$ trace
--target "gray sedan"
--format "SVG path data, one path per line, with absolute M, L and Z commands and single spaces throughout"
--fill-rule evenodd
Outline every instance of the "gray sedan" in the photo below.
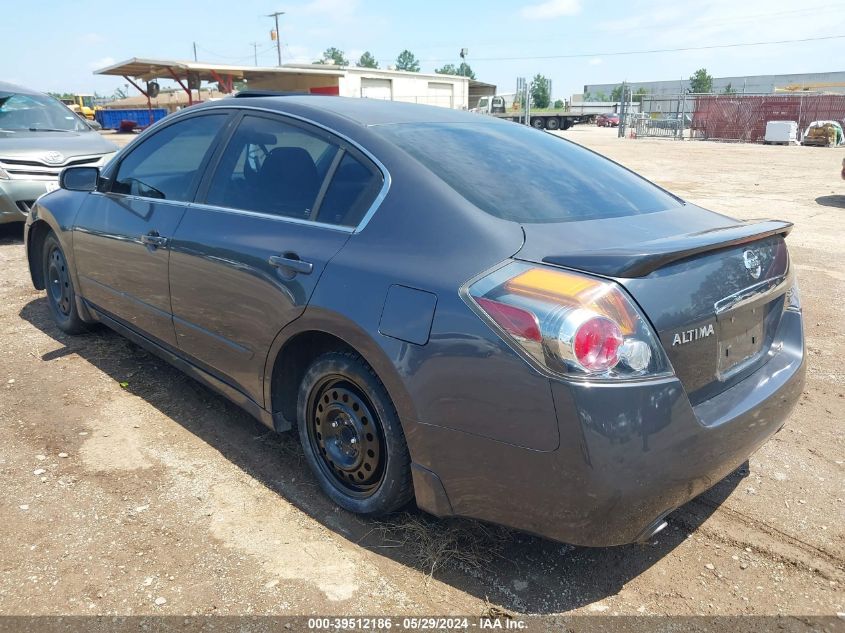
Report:
M 92 130 L 92 126 L 54 98 L 16 85 L 0 82 L 0 224 L 25 220 L 30 209 L 39 196 L 58 187 L 58 174 L 65 166 L 82 165 L 103 166 L 119 148 Z
M 246 95 L 186 109 L 147 130 L 103 169 L 71 166 L 62 173 L 62 189 L 39 198 L 28 220 L 25 239 L 34 286 L 47 291 L 47 304 L 58 327 L 70 334 L 104 323 L 226 396 L 275 431 L 298 430 L 305 456 L 322 490 L 343 508 L 372 516 L 394 511 L 411 502 L 436 515 L 475 517 L 579 545 L 612 545 L 647 539 L 662 528 L 669 513 L 725 477 L 782 427 L 802 391 L 805 369 L 802 313 L 786 243 L 791 224 L 775 221 L 743 222 L 688 204 L 622 167 L 559 137 L 519 125 L 442 108 L 361 99 Z

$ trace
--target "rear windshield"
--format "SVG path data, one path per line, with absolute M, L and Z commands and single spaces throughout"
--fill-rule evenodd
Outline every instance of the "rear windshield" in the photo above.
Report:
M 406 151 L 470 202 L 491 215 L 521 223 L 545 223 L 629 216 L 660 211 L 679 206 L 680 202 L 654 185 L 607 159 L 554 135 L 513 123 L 480 122 L 463 124 L 421 123 L 377 126 L 373 129 Z

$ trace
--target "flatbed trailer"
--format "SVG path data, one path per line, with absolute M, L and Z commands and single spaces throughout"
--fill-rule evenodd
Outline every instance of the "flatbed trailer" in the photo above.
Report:
M 528 124 L 537 129 L 556 130 L 561 129 L 566 130 L 578 123 L 588 122 L 592 117 L 591 115 L 578 114 L 565 111 L 540 111 L 538 112 L 530 111 Z M 510 111 L 508 112 L 492 112 L 487 114 L 495 117 L 519 123 L 525 123 L 525 111 Z

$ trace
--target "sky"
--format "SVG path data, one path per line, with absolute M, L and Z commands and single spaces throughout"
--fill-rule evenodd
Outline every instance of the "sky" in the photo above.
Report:
M 631 0 L 625 2 L 577 0 L 393 1 L 335 0 L 144 0 L 132 3 L 85 0 L 36 0 L 4 3 L 0 31 L 4 52 L 0 59 L 0 79 L 44 91 L 112 93 L 126 84 L 122 78 L 95 76 L 93 70 L 134 57 L 192 60 L 195 41 L 199 61 L 253 65 L 253 42 L 258 44 L 258 65 L 276 65 L 276 48 L 270 37 L 272 11 L 286 11 L 280 19 L 283 62 L 313 62 L 331 45 L 344 51 L 351 61 L 369 49 L 383 68 L 393 63 L 398 53 L 407 47 L 420 59 L 423 72 L 448 63 L 460 63 L 459 49 L 468 48 L 468 61 L 480 80 L 497 84 L 501 93 L 514 92 L 517 76 L 531 77 L 540 72 L 552 80 L 553 97 L 567 99 L 587 84 L 682 79 L 704 66 L 712 76 L 845 71 L 845 39 L 641 54 L 632 51 L 686 48 L 845 35 L 845 13 L 842 2 L 827 0 Z

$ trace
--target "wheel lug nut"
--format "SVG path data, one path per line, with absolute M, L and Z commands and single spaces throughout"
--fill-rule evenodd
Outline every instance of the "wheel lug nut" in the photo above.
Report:
M 338 423 L 336 420 L 332 422 L 331 425 L 332 428 L 336 428 L 338 427 Z
M 350 443 L 354 445 L 355 444 L 357 443 L 357 439 L 355 438 L 351 438 L 350 441 Z

